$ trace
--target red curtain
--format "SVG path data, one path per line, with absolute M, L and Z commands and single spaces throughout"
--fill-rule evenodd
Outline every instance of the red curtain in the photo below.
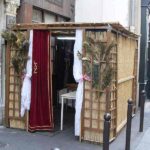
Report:
M 35 30 L 33 32 L 33 54 L 32 69 L 32 73 L 31 101 L 29 117 L 29 131 L 45 130 L 49 130 L 53 129 L 54 125 L 53 120 L 53 115 L 51 89 L 51 84 L 50 59 L 50 46 L 49 48 L 50 35 L 49 31 Z

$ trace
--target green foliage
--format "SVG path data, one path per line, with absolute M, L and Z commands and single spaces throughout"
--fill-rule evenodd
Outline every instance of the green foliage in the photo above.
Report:
M 104 89 L 109 86 L 112 80 L 113 70 L 109 65 L 108 68 L 107 67 L 103 76 L 103 78 L 102 89 Z
M 116 45 L 113 41 L 109 43 L 103 42 L 99 40 L 96 40 L 90 37 L 87 37 L 83 44 L 83 47 L 86 52 L 84 56 L 78 52 L 78 55 L 81 60 L 82 58 L 83 65 L 85 66 L 86 74 L 92 78 L 92 84 L 93 88 L 98 89 L 104 90 L 105 88 L 111 84 L 113 73 L 113 69 L 111 66 L 111 52 L 112 50 Z
M 23 71 L 26 65 L 26 63 L 28 59 L 28 51 L 29 45 L 28 36 L 24 33 L 26 32 L 22 32 L 18 31 L 16 32 L 9 30 L 7 30 L 2 33 L 2 37 L 6 40 L 8 45 L 9 45 L 10 49 L 15 52 L 13 56 L 11 57 L 11 61 L 15 71 L 17 74 L 21 74 Z
M 17 39 L 15 32 L 7 30 L 5 31 L 3 31 L 1 35 L 7 42 L 11 44 L 15 43 L 15 42 Z
M 99 69 L 99 65 L 98 64 L 94 64 L 93 67 L 93 87 L 97 88 L 95 89 L 99 88 L 99 84 L 98 86 L 99 80 L 99 72 L 100 74 Z

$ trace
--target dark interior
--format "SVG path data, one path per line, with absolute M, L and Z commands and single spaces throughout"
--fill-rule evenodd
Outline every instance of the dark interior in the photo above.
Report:
M 52 77 L 53 83 L 52 88 L 53 86 L 53 102 L 54 114 L 54 118 L 55 130 L 59 130 L 60 124 L 60 119 L 61 103 L 59 103 L 59 96 L 58 94 L 59 90 L 66 88 L 68 93 L 70 91 L 76 90 L 76 83 L 73 76 L 73 65 L 74 53 L 73 55 L 74 40 L 66 40 L 54 38 L 52 44 L 52 51 L 53 57 L 52 55 L 53 72 Z M 70 127 L 74 125 L 74 107 L 70 107 L 67 105 L 65 105 L 64 114 L 64 129 Z

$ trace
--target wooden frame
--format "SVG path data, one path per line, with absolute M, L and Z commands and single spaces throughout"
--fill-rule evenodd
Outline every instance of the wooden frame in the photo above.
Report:
M 132 38 L 136 38 L 134 39 L 138 38 L 138 35 L 135 34 L 127 30 L 121 25 L 117 22 L 98 23 L 81 23 L 67 22 L 61 23 L 63 22 L 58 22 L 56 23 L 47 24 L 43 23 L 37 23 L 21 24 L 17 24 L 11 28 L 13 29 L 11 30 L 28 30 L 32 29 L 49 30 L 61 30 L 59 31 L 68 30 L 85 29 L 106 29 L 114 32 L 119 33 L 124 36 L 126 36 Z
M 9 100 L 8 102 L 9 96 L 8 98 L 9 94 L 9 91 L 8 93 L 9 89 L 9 84 L 8 80 L 6 80 L 6 87 L 5 88 L 7 89 L 5 90 L 6 92 L 5 108 L 5 126 L 8 127 L 9 127 L 9 114 L 8 116 L 9 110 L 8 112 L 9 106 Z M 8 65 L 9 67 L 10 55 L 10 49 L 8 43 L 6 46 L 6 63 L 5 61 L 6 65 L 6 79 L 10 79 L 9 78 L 9 69 Z

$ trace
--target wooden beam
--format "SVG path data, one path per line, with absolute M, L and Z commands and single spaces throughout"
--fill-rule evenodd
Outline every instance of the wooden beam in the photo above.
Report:
M 5 80 L 6 84 L 6 91 L 5 95 L 6 93 L 5 97 L 6 95 L 5 104 L 5 123 L 4 123 L 6 127 L 9 127 L 10 126 L 9 121 L 9 79 L 10 81 L 9 76 L 10 75 L 9 72 L 10 71 L 9 68 L 10 62 L 9 64 L 10 60 L 10 48 L 8 44 L 6 46 L 6 63 L 5 61 L 6 65 L 6 82 Z
M 68 30 L 85 29 L 102 29 L 111 30 L 116 32 L 120 32 L 120 34 L 124 34 L 129 36 L 130 37 L 138 38 L 138 35 L 135 34 L 131 32 L 126 29 L 121 25 L 120 24 L 115 22 L 101 23 L 82 23 L 66 22 L 57 22 L 55 23 L 48 24 L 42 23 L 37 23 L 21 24 L 17 24 L 11 28 L 13 29 L 11 30 L 27 30 L 31 29 L 48 30 Z

